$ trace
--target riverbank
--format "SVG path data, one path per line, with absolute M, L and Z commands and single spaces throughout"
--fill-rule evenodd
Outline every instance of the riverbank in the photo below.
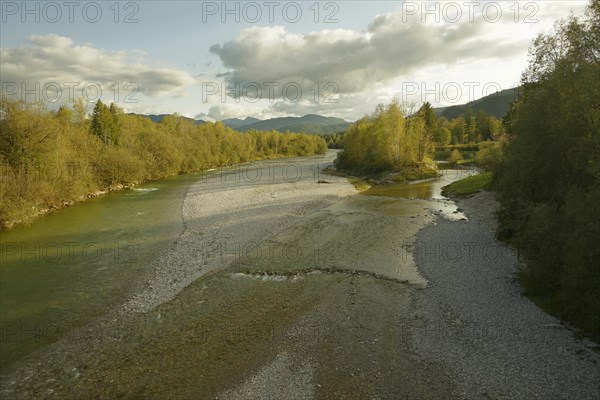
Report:
M 441 177 L 441 175 L 436 166 L 423 163 L 417 166 L 406 167 L 399 171 L 382 171 L 375 173 L 368 173 L 358 170 L 347 170 L 343 169 L 339 170 L 333 167 L 323 171 L 329 174 L 348 178 L 355 186 L 359 191 L 368 186 L 382 186 L 401 183 L 406 183 Z
M 231 164 L 208 166 L 204 169 L 188 171 L 184 173 L 178 174 L 163 175 L 151 180 L 140 180 L 123 183 L 113 184 L 81 195 L 71 199 L 65 199 L 46 206 L 42 208 L 38 208 L 32 207 L 32 211 L 18 219 L 4 220 L 0 221 L 0 232 L 7 231 L 20 226 L 26 226 L 32 224 L 35 220 L 48 214 L 93 198 L 97 198 L 106 194 L 123 190 L 129 190 L 134 188 L 139 185 L 145 184 L 177 176 L 201 173 L 207 173 L 216 169 L 225 169 L 233 168 L 254 162 L 261 161 L 276 160 L 290 158 L 294 158 L 293 156 L 289 157 L 283 156 L 276 156 L 267 158 L 258 158 L 238 164 Z
M 427 291 L 416 294 L 412 311 L 415 342 L 413 349 L 427 360 L 438 362 L 457 372 L 455 381 L 460 399 L 597 399 L 600 394 L 600 358 L 597 345 L 590 341 L 577 339 L 574 333 L 555 318 L 548 315 L 522 294 L 522 289 L 514 277 L 520 266 L 515 250 L 495 240 L 497 203 L 493 192 L 481 191 L 471 197 L 456 199 L 457 205 L 469 218 L 468 222 L 454 222 L 440 219 L 417 234 L 414 251 L 417 266 L 429 283 Z
M 0 224 L 0 231 L 7 231 L 20 226 L 25 226 L 33 223 L 36 219 L 55 211 L 83 202 L 90 199 L 102 196 L 106 194 L 122 190 L 129 190 L 140 184 L 152 182 L 151 180 L 147 182 L 133 182 L 125 184 L 119 184 L 108 186 L 108 187 L 84 194 L 75 199 L 62 200 L 60 203 L 53 204 L 41 209 L 35 209 L 28 215 L 22 218 L 8 221 L 3 221 Z

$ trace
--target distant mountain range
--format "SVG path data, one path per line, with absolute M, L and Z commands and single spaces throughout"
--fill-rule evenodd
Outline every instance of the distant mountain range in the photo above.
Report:
M 282 132 L 298 132 L 322 135 L 342 132 L 347 129 L 350 123 L 344 119 L 313 114 L 309 114 L 301 117 L 282 117 L 263 120 L 250 117 L 244 119 L 234 118 L 225 119 L 221 121 L 224 125 L 241 132 L 245 132 L 252 129 L 264 131 L 275 130 Z M 511 103 L 516 99 L 518 89 L 512 88 L 495 93 L 482 98 L 462 105 L 434 108 L 437 115 L 442 116 L 450 120 L 466 112 L 469 107 L 475 112 L 481 110 L 498 118 L 503 118 L 507 112 Z M 151 115 L 142 115 L 156 122 L 162 121 L 167 114 Z M 206 121 L 181 116 L 181 118 L 191 121 L 199 125 Z
M 237 119 L 230 119 L 221 121 L 226 125 L 239 131 L 244 132 L 252 129 L 257 130 L 276 130 L 282 132 L 290 131 L 291 132 L 299 132 L 317 134 L 325 134 L 341 132 L 347 129 L 350 123 L 340 118 L 329 117 L 313 114 L 309 114 L 302 117 L 287 117 L 273 118 L 265 120 L 258 120 L 254 118 L 247 118 L 243 120 Z
M 262 121 L 260 120 L 255 118 L 249 117 L 244 118 L 246 119 L 232 118 L 221 120 L 221 122 L 227 126 L 231 127 L 233 129 L 237 129 L 242 126 L 247 125 L 253 124 L 254 123 Z
M 442 116 L 450 120 L 464 114 L 469 107 L 475 112 L 482 110 L 488 114 L 501 119 L 505 116 L 509 109 L 510 105 L 517 97 L 517 92 L 518 88 L 511 88 L 489 95 L 477 100 L 461 105 L 457 105 L 448 107 L 434 108 L 434 110 L 438 116 Z
M 250 117 L 243 119 L 235 118 L 225 119 L 221 121 L 224 125 L 241 132 L 245 132 L 252 129 L 257 130 L 276 130 L 282 132 L 292 132 L 318 134 L 321 135 L 342 132 L 346 130 L 350 123 L 342 119 L 333 117 L 329 117 L 313 114 L 309 114 L 302 117 L 284 117 L 261 120 Z M 149 115 L 141 115 L 150 119 L 155 122 L 161 122 L 168 114 L 153 114 Z M 199 125 L 206 122 L 200 119 L 196 120 L 183 116 L 179 118 L 191 121 Z M 140 114 L 129 113 L 132 115 L 138 115 Z
M 149 118 L 150 119 L 154 122 L 161 122 L 166 116 L 170 116 L 172 114 L 159 114 L 157 115 L 153 114 L 147 115 L 143 114 L 129 113 L 129 115 L 137 115 Z M 199 119 L 193 119 L 188 117 L 182 116 L 179 117 L 185 120 L 191 121 L 198 125 L 205 123 L 206 121 Z

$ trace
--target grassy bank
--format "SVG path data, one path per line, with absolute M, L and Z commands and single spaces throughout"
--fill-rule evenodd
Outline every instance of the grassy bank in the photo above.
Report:
M 332 168 L 327 168 L 322 171 L 323 173 L 335 176 L 347 178 L 349 182 L 354 186 L 356 190 L 360 192 L 368 190 L 372 186 L 367 180 L 354 176 L 342 171 L 338 171 Z
M 328 174 L 347 178 L 355 187 L 359 192 L 364 191 L 373 186 L 384 186 L 399 183 L 406 183 L 426 179 L 435 178 L 440 175 L 437 170 L 425 165 L 421 167 L 414 166 L 398 171 L 383 171 L 375 173 L 369 173 L 359 170 L 338 170 L 331 168 L 322 171 Z
M 490 187 L 492 182 L 493 176 L 491 172 L 484 172 L 482 173 L 465 178 L 452 183 L 446 186 L 442 190 L 442 194 L 445 196 L 467 196 L 478 192 L 481 190 L 488 190 Z

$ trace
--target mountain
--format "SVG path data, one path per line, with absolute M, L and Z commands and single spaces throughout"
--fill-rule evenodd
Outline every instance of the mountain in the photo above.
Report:
M 470 108 L 475 112 L 482 110 L 488 114 L 501 119 L 505 116 L 509 109 L 511 103 L 517 98 L 518 88 L 511 88 L 486 96 L 482 98 L 462 105 L 458 105 L 447 107 L 434 108 L 434 110 L 438 116 L 442 116 L 450 120 L 457 117 L 461 114 L 465 113 L 468 108 Z
M 241 132 L 245 132 L 252 129 L 262 131 L 276 130 L 282 132 L 290 131 L 291 132 L 308 133 L 322 135 L 344 132 L 348 127 L 350 123 L 340 118 L 330 117 L 314 114 L 310 114 L 300 117 L 283 117 L 260 120 L 256 118 L 248 117 L 243 119 L 237 118 L 225 119 L 221 121 L 224 125 Z M 466 112 L 469 107 L 475 112 L 481 110 L 498 118 L 503 118 L 507 112 L 511 103 L 516 99 L 518 88 L 504 90 L 465 104 L 434 108 L 436 115 L 445 117 L 450 120 Z M 139 115 L 149 118 L 155 122 L 160 122 L 169 114 L 145 115 L 130 113 L 130 115 Z M 202 120 L 196 120 L 183 116 L 179 118 L 191 121 L 199 125 L 206 122 Z
M 344 122 L 344 123 L 322 126 L 311 124 L 298 124 L 288 125 L 275 129 L 281 132 L 285 132 L 287 131 L 291 132 L 308 133 L 322 135 L 344 132 L 348 128 L 349 124 L 348 122 Z
M 247 125 L 261 121 L 261 120 L 255 118 L 249 117 L 244 118 L 246 119 L 233 118 L 225 119 L 220 121 L 225 125 L 228 126 L 233 129 L 237 129 L 245 125 Z
M 170 114 L 161 114 L 157 115 L 153 114 L 148 115 L 132 113 L 127 114 L 130 115 L 136 115 L 149 118 L 150 119 L 154 122 L 160 122 L 167 116 L 172 115 Z M 179 117 L 185 120 L 191 121 L 198 125 L 205 123 L 205 121 L 200 119 L 196 120 L 188 117 L 181 116 Z
M 238 126 L 238 131 L 247 131 L 252 129 L 265 131 L 274 130 L 282 132 L 286 131 L 319 134 L 333 133 L 343 131 L 348 127 L 349 123 L 341 118 L 329 117 L 313 114 L 309 114 L 302 117 L 283 117 L 264 120 Z

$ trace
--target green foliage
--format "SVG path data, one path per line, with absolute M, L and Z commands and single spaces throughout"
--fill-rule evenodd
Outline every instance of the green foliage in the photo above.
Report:
M 502 208 L 501 212 L 499 236 L 509 240 L 518 248 L 526 264 L 521 276 L 528 293 L 549 310 L 578 326 L 597 339 L 600 338 L 600 303 L 597 298 L 600 287 L 599 239 L 600 213 L 600 87 L 597 80 L 600 75 L 600 0 L 590 2 L 587 19 L 571 18 L 556 23 L 554 33 L 539 36 L 534 42 L 531 51 L 531 62 L 523 77 L 522 98 L 511 108 L 505 124 L 511 137 L 497 180 Z
M 433 151 L 433 128 L 436 122 L 435 116 L 427 103 L 411 117 L 406 118 L 399 104 L 396 101 L 387 106 L 379 105 L 371 116 L 366 116 L 350 126 L 344 135 L 343 145 L 344 149 L 336 161 L 338 168 L 369 173 L 376 173 L 382 171 L 400 171 L 405 167 L 423 164 L 427 155 Z
M 342 149 L 343 147 L 343 133 L 332 133 L 334 134 L 329 134 L 323 136 L 327 144 L 328 148 L 337 149 Z
M 498 170 L 502 162 L 503 156 L 503 144 L 499 142 L 484 142 L 480 144 L 480 148 L 475 157 L 477 164 L 484 168 L 485 170 L 495 172 Z
M 441 126 L 435 132 L 434 140 L 436 145 L 441 146 L 445 146 L 449 144 L 450 144 L 452 136 L 451 132 L 449 128 L 445 126 Z
M 328 146 L 323 138 L 307 134 L 254 131 L 239 133 L 219 123 L 198 124 L 176 115 L 166 117 L 158 124 L 143 116 L 125 115 L 113 104 L 107 106 L 98 101 L 90 120 L 85 119 L 85 103 L 77 100 L 72 109 L 61 107 L 55 114 L 48 112 L 41 104 L 29 104 L 1 99 L 0 105 L 0 228 L 6 228 L 17 222 L 26 222 L 42 211 L 75 201 L 91 193 L 149 180 L 225 165 L 268 158 L 311 155 L 325 152 Z
M 118 109 L 114 103 L 113 103 L 108 107 L 98 100 L 93 111 L 92 115 L 90 131 L 93 134 L 99 137 L 105 144 L 110 145 L 118 144 L 120 137 L 121 126 L 120 115 L 122 112 Z
M 416 135 L 419 137 L 418 152 L 418 157 L 419 163 L 423 161 L 427 154 L 433 153 L 434 147 L 434 132 L 437 127 L 437 120 L 433 108 L 429 102 L 425 102 L 414 117 L 410 119 L 415 123 L 418 122 Z
M 458 149 L 454 149 L 450 154 L 448 161 L 452 164 L 457 164 L 460 162 L 459 161 L 463 160 L 463 156 L 459 150 Z
M 501 120 L 492 115 L 489 115 L 481 109 L 475 112 L 470 108 L 466 108 L 464 112 L 449 120 L 443 117 L 438 118 L 436 126 L 433 131 L 435 144 L 439 147 L 446 146 L 451 143 L 455 145 L 466 144 L 473 144 L 490 140 L 499 141 L 505 136 L 505 128 Z

